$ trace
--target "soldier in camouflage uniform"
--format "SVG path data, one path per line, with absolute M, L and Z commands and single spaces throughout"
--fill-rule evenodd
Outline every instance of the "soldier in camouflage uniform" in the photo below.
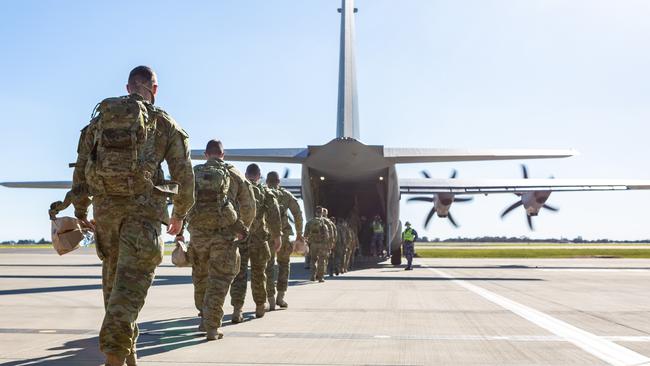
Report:
M 205 151 L 207 162 L 194 167 L 197 198 L 196 203 L 187 218 L 191 241 L 188 251 L 191 262 L 195 304 L 202 319 L 198 330 L 206 331 L 206 339 L 211 340 L 220 339 L 224 334 L 219 330 L 223 316 L 223 305 L 231 283 L 240 270 L 240 254 L 235 240 L 246 239 L 256 211 L 254 195 L 250 183 L 235 167 L 223 161 L 224 151 L 222 143 L 216 140 L 210 140 Z
M 179 233 L 185 216 L 194 203 L 194 179 L 188 146 L 188 136 L 168 113 L 153 105 L 158 87 L 155 73 L 147 66 L 138 66 L 131 71 L 127 86 L 128 96 L 103 100 L 98 106 L 96 115 L 82 131 L 78 147 L 78 154 L 73 177 L 72 193 L 76 217 L 88 225 L 87 212 L 92 199 L 97 253 L 102 262 L 102 288 L 104 297 L 105 315 L 99 337 L 100 348 L 107 356 L 106 365 L 136 365 L 135 347 L 138 336 L 137 316 L 144 304 L 146 295 L 153 281 L 155 268 L 162 260 L 164 247 L 161 235 L 161 223 L 167 224 L 167 232 L 173 236 Z M 163 161 L 167 162 L 171 176 L 177 186 L 165 181 L 161 165 Z M 167 213 L 167 197 L 173 194 L 174 209 L 170 219 Z
M 337 219 L 337 238 L 336 245 L 334 251 L 334 271 L 337 276 L 341 273 L 345 273 L 344 261 L 345 259 L 348 246 L 347 243 L 350 239 L 350 233 L 348 223 L 343 219 Z
M 359 241 L 357 232 L 353 226 L 348 226 L 348 230 L 349 236 L 346 244 L 347 246 L 347 250 L 345 255 L 344 264 L 344 272 L 349 271 L 354 262 L 355 254 L 359 244 Z
M 287 211 L 288 209 L 293 217 L 296 233 L 296 241 L 303 241 L 303 223 L 302 212 L 296 198 L 287 190 L 281 187 L 278 172 L 272 171 L 267 174 L 266 183 L 268 187 L 272 189 L 276 196 L 280 207 L 280 212 L 282 219 L 282 244 L 277 254 L 278 273 L 277 274 L 277 288 L 274 279 L 274 270 L 276 259 L 276 255 L 275 251 L 271 251 L 271 258 L 268 263 L 266 268 L 267 282 L 267 293 L 269 304 L 269 310 L 275 310 L 276 305 L 286 309 L 288 305 L 285 299 L 290 271 L 290 256 L 293 250 L 293 246 L 290 240 L 290 235 L 294 234 L 288 219 Z M 277 290 L 277 298 L 274 296 Z
M 311 281 L 315 281 L 324 282 L 324 276 L 327 265 L 327 258 L 329 254 L 331 246 L 331 229 L 324 216 L 324 209 L 318 205 L 315 210 L 315 216 L 306 223 L 305 230 L 305 234 L 309 248 L 310 256 Z
M 256 318 L 264 317 L 267 297 L 265 269 L 271 256 L 268 241 L 271 240 L 274 252 L 280 249 L 281 244 L 282 226 L 279 204 L 272 190 L 260 184 L 261 171 L 257 164 L 249 164 L 245 174 L 247 179 L 251 182 L 256 202 L 256 216 L 251 227 L 251 233 L 247 241 L 238 243 L 241 257 L 241 265 L 239 273 L 233 282 L 230 290 L 231 302 L 233 308 L 232 323 L 239 323 L 243 321 L 242 310 L 244 303 L 247 285 L 248 275 L 247 267 L 249 258 L 251 263 L 251 288 L 256 307 Z
M 328 243 L 328 255 L 325 260 L 326 260 L 326 268 L 329 268 L 329 262 L 330 262 L 329 258 L 333 253 L 336 244 L 337 238 L 337 232 L 335 223 L 328 217 L 328 213 L 329 213 L 327 208 L 322 208 L 323 214 L 323 218 L 328 228 L 328 233 L 330 239 Z

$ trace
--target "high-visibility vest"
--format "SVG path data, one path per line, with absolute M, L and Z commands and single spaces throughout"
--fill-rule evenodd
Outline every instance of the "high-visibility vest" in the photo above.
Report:
M 376 221 L 372 224 L 374 234 L 375 233 L 384 233 L 383 225 L 380 222 Z
M 411 242 L 415 240 L 415 236 L 414 231 L 412 228 L 407 228 L 403 233 L 402 237 L 404 241 L 408 241 Z

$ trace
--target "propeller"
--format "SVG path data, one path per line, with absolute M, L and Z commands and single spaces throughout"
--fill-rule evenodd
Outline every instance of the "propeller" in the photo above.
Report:
M 525 194 L 535 194 L 535 192 L 529 192 L 522 194 L 521 192 L 516 194 L 521 197 L 519 200 L 508 207 L 500 214 L 501 220 L 509 213 L 518 207 L 523 206 L 523 199 Z M 534 231 L 532 216 L 526 212 L 526 217 L 528 226 L 531 231 Z M 522 175 L 524 179 L 529 179 L 528 169 L 526 165 L 522 164 L 521 167 L 522 171 Z M 558 212 L 560 209 L 545 203 L 541 207 L 553 212 Z M 548 198 L 548 196 L 545 197 L 541 196 L 542 201 L 537 201 L 540 203 L 544 200 Z M 555 178 L 552 175 L 551 179 Z M 540 198 L 535 197 L 539 200 Z M 548 194 L 550 195 L 550 191 Z
M 420 202 L 435 203 L 436 199 L 437 194 L 432 195 L 434 196 L 418 196 L 410 198 L 406 201 L 411 202 Z M 435 204 L 428 213 L 425 219 L 424 226 L 426 228 L 430 222 L 435 216 L 436 212 Z M 453 196 L 453 202 L 468 202 L 474 199 L 471 197 L 457 197 Z M 449 211 L 447 214 L 447 218 L 453 226 L 457 228 L 459 226 Z M 432 175 L 426 170 L 422 170 L 420 173 L 424 178 L 431 179 Z M 450 179 L 455 179 L 457 176 L 457 170 L 454 169 L 450 175 Z

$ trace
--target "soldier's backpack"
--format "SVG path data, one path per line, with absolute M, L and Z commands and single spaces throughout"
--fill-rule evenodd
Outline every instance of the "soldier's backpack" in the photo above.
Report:
M 312 219 L 314 221 L 308 225 L 308 229 L 307 233 L 304 233 L 308 236 L 310 243 L 327 243 L 330 238 L 329 229 L 326 222 L 323 218 L 316 217 Z
M 222 162 L 218 161 L 216 163 L 210 162 L 195 166 L 194 170 L 195 178 L 195 191 L 196 197 L 195 204 L 190 213 L 188 219 L 188 224 L 194 226 L 198 224 L 206 226 L 206 228 L 224 228 L 233 225 L 237 219 L 237 213 L 232 202 L 228 199 L 228 194 L 231 179 L 228 165 Z
M 128 196 L 135 196 L 146 192 L 154 186 L 151 180 L 152 172 L 145 170 L 145 150 L 150 136 L 148 130 L 151 124 L 145 103 L 128 96 L 105 99 L 98 104 L 97 111 L 97 117 L 93 135 L 94 145 L 85 168 L 86 178 L 91 195 Z

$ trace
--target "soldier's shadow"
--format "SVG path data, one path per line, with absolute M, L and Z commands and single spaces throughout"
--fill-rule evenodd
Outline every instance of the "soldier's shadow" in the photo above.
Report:
M 155 355 L 206 342 L 205 334 L 197 331 L 199 321 L 197 317 L 187 317 L 139 323 L 140 335 L 138 339 L 137 350 L 138 358 Z M 43 365 L 64 366 L 99 366 L 104 365 L 105 357 L 99 350 L 99 340 L 97 335 L 92 337 L 67 341 L 63 345 L 47 349 L 50 355 L 5 363 L 2 365 L 9 366 Z M 230 316 L 226 315 L 223 320 L 223 327 L 231 326 Z M 252 313 L 246 313 L 243 315 L 250 317 Z M 52 351 L 64 351 L 58 354 Z

